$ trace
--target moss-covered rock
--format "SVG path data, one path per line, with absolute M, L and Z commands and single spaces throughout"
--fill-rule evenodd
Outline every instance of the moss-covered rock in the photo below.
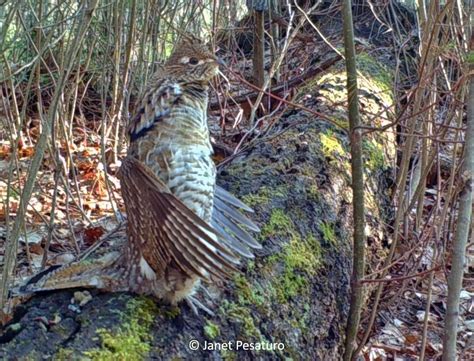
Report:
M 160 359 L 169 360 L 193 359 L 234 360 L 259 359 L 334 360 L 340 354 L 348 308 L 351 232 L 351 203 L 349 142 L 345 125 L 345 74 L 342 62 L 301 90 L 317 100 L 316 107 L 335 120 L 336 124 L 330 124 L 300 111 L 290 111 L 280 120 L 278 136 L 258 145 L 242 158 L 220 170 L 219 183 L 253 207 L 255 212 L 251 217 L 262 229 L 257 238 L 262 244 L 254 260 L 243 262 L 243 270 L 227 284 L 209 286 L 210 296 L 202 293 L 197 296 L 216 314 L 212 317 L 205 314 L 195 315 L 184 303 L 179 309 L 157 304 L 153 300 L 126 294 L 94 294 L 92 301 L 83 307 L 80 314 L 68 308 L 73 292 L 66 291 L 37 296 L 17 312 L 14 321 L 22 327 L 11 337 L 0 339 L 0 358 L 31 358 L 122 360 Z M 379 225 L 384 217 L 383 206 L 388 201 L 387 177 L 394 154 L 393 138 L 380 138 L 375 131 L 365 138 L 364 145 L 367 174 L 367 210 L 371 237 L 384 237 Z M 379 66 L 370 59 L 361 57 L 367 64 L 362 67 L 361 102 L 365 124 L 381 126 L 392 119 L 385 107 L 390 87 L 385 85 L 389 75 L 380 74 L 372 78 Z M 38 325 L 37 317 L 53 318 L 56 313 L 62 318 L 57 327 Z M 237 349 L 237 342 L 253 343 L 253 348 Z M 232 347 L 208 350 L 203 348 L 207 345 L 228 345 Z M 256 345 L 267 345 L 270 349 L 256 349 Z M 194 339 L 199 345 L 198 349 L 192 350 Z M 383 114 L 379 119 L 369 114 Z
M 148 354 L 150 350 L 149 342 L 151 338 L 150 329 L 158 312 L 157 305 L 149 298 L 137 298 L 129 301 L 125 312 L 121 321 L 121 325 L 117 331 L 113 331 L 103 328 L 96 329 L 100 338 L 101 344 L 100 348 L 96 348 L 82 353 L 93 360 L 110 360 L 114 359 L 133 360 L 140 360 L 145 358 Z

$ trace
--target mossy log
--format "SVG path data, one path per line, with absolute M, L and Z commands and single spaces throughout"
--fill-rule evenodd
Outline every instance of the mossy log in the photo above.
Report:
M 351 203 L 349 141 L 345 129 L 345 78 L 344 67 L 340 64 L 299 91 L 301 102 L 332 117 L 339 126 L 329 124 L 301 111 L 289 111 L 280 122 L 269 139 L 255 146 L 248 154 L 235 160 L 220 172 L 219 183 L 254 208 L 253 220 L 261 226 L 262 231 L 258 238 L 263 246 L 254 260 L 244 263 L 242 272 L 226 285 L 210 287 L 210 295 L 200 295 L 201 300 L 216 313 L 211 317 L 203 313 L 197 316 L 185 305 L 175 308 L 156 303 L 153 299 L 126 294 L 108 294 L 93 292 L 93 299 L 81 308 L 80 313 L 69 306 L 74 290 L 38 295 L 18 309 L 13 322 L 0 338 L 0 359 L 108 359 L 127 360 L 158 359 L 169 360 L 192 359 L 239 360 L 254 359 L 335 360 L 341 353 L 349 297 L 351 233 Z M 384 210 L 388 200 L 390 172 L 394 154 L 394 139 L 385 133 L 383 137 L 374 132 L 365 139 L 366 154 L 368 242 L 379 243 L 385 236 L 381 224 L 391 218 Z M 360 56 L 364 79 L 360 82 L 362 114 L 378 114 L 379 118 L 363 115 L 365 123 L 380 127 L 393 116 L 385 108 L 390 99 L 390 87 L 386 85 L 388 71 L 367 56 Z M 254 343 L 254 347 L 266 347 L 272 350 L 245 350 L 242 342 L 238 348 L 237 341 Z M 191 350 L 191 339 L 200 342 L 199 350 Z M 204 350 L 205 342 L 220 349 Z

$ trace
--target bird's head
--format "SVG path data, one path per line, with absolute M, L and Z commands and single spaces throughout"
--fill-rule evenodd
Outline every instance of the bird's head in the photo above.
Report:
M 180 43 L 177 44 L 172 54 L 166 62 L 165 67 L 167 72 L 175 77 L 186 81 L 187 82 L 199 82 L 206 83 L 218 74 L 218 69 L 221 62 L 214 54 L 209 46 L 205 44 L 199 39 L 189 34 L 185 34 Z

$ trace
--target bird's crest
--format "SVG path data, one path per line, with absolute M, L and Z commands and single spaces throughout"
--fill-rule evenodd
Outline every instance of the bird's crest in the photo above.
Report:
M 214 77 L 218 73 L 219 61 L 209 45 L 190 33 L 185 33 L 175 47 L 172 54 L 166 62 L 164 72 L 171 76 L 187 82 L 199 82 L 206 83 Z

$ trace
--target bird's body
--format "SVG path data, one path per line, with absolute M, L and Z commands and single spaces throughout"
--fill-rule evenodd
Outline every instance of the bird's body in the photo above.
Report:
M 100 278 L 94 280 L 96 286 L 114 291 L 128 290 L 141 294 L 150 294 L 174 304 L 183 299 L 190 300 L 201 279 L 209 282 L 230 277 L 240 256 L 253 257 L 247 247 L 260 248 L 245 229 L 258 230 L 256 226 L 242 215 L 238 209 L 251 210 L 224 190 L 216 186 L 216 169 L 212 159 L 212 150 L 207 122 L 208 82 L 218 71 L 218 60 L 210 50 L 197 39 L 188 36 L 177 48 L 170 58 L 153 78 L 139 103 L 129 128 L 130 145 L 127 157 L 123 160 L 120 172 L 122 191 L 128 219 L 128 241 L 121 254 L 114 262 L 97 263 L 94 269 L 85 267 L 81 272 L 76 270 L 75 279 L 84 279 L 84 285 L 98 273 Z M 50 276 L 42 285 L 43 289 L 57 286 L 57 280 Z
M 173 194 L 206 223 L 210 223 L 212 216 L 216 171 L 212 158 L 212 147 L 210 142 L 207 121 L 208 83 L 211 77 L 217 74 L 218 65 L 215 56 L 199 42 L 191 41 L 184 44 L 190 49 L 181 49 L 182 54 L 174 55 L 154 77 L 154 82 L 145 93 L 139 105 L 138 111 L 129 128 L 130 144 L 128 155 L 145 164 L 167 187 Z M 145 286 L 146 289 L 154 289 L 157 296 L 174 303 L 193 293 L 199 279 L 198 275 L 183 273 L 172 259 L 167 265 L 160 265 L 161 276 L 154 277 L 152 269 L 142 256 L 140 260 L 143 273 L 148 275 L 153 279 L 151 287 Z M 201 77 L 196 78 L 187 73 L 194 68 L 189 63 L 192 57 L 207 67 L 207 71 L 203 72 Z M 138 282 L 133 282 L 132 287 L 144 287 Z M 131 255 L 136 251 L 130 250 Z M 172 71 L 177 64 L 178 68 Z M 131 248 L 135 248 L 131 242 Z
M 146 93 L 141 103 L 141 108 L 130 128 L 130 141 L 129 155 L 139 160 L 149 167 L 169 188 L 173 193 L 201 218 L 207 222 L 211 221 L 216 173 L 215 166 L 211 158 L 213 150 L 210 142 L 207 121 L 207 104 L 208 100 L 207 85 L 196 83 L 192 85 L 180 83 L 176 80 L 166 79 L 159 81 L 158 85 Z M 156 98 L 156 94 L 163 94 L 163 88 L 168 91 L 165 96 L 172 98 L 173 102 L 159 121 L 154 121 L 153 127 L 148 127 L 148 122 L 141 120 L 141 116 L 149 120 L 155 114 L 162 111 L 160 98 Z M 157 105 L 153 106 L 153 97 Z M 171 88 L 168 83 L 174 84 Z

